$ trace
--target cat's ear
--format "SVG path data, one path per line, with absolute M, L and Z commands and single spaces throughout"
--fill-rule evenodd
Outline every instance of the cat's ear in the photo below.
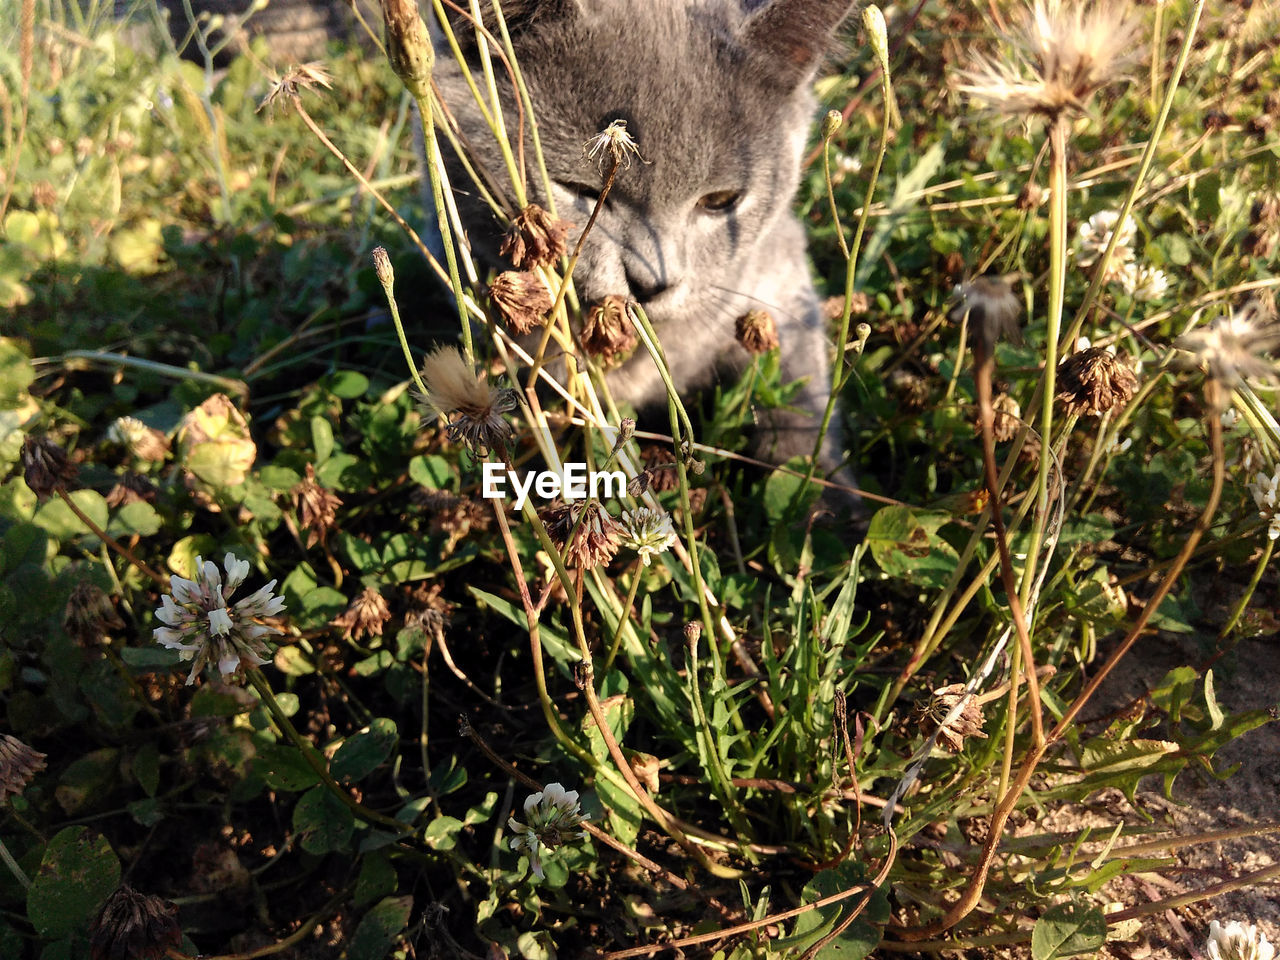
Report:
M 856 4 L 850 0 L 756 0 L 747 4 L 750 10 L 737 38 L 765 70 L 774 75 L 782 82 L 797 84 L 805 82 L 830 48 L 833 33 Z

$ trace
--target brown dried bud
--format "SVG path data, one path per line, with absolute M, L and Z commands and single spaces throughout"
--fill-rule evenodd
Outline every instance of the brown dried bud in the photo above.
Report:
M 634 435 L 636 427 L 636 419 L 629 417 L 625 417 L 620 420 L 617 446 L 629 442 Z
M 49 182 L 44 179 L 35 183 L 32 188 L 32 202 L 39 209 L 51 209 L 57 204 L 58 196 L 56 188 Z
M 967 737 L 988 739 L 982 728 L 985 721 L 982 709 L 976 698 L 966 691 L 964 683 L 955 683 L 936 689 L 928 700 L 917 706 L 913 715 L 927 736 L 937 730 L 939 743 L 952 753 L 959 753 Z M 953 709 L 963 702 L 963 706 L 957 716 L 949 722 L 944 722 Z
M 20 795 L 36 774 L 45 768 L 46 755 L 35 750 L 13 736 L 6 734 L 0 734 L 0 804 L 12 796 Z
M 642 450 L 641 455 L 646 467 L 650 488 L 659 493 L 677 489 L 679 482 L 675 456 L 669 448 L 652 445 Z
M 910 411 L 923 409 L 928 401 L 930 393 L 928 382 L 922 377 L 905 369 L 899 368 L 891 373 L 888 381 L 890 386 L 897 395 L 904 410 Z
M 118 481 L 108 492 L 105 498 L 108 506 L 114 508 L 134 502 L 145 502 L 152 503 L 156 500 L 157 489 L 146 477 L 136 472 L 128 471 L 121 475 Z
M 347 610 L 332 621 L 333 625 L 344 629 L 344 639 L 358 640 L 365 636 L 381 636 L 385 622 L 391 618 L 390 607 L 375 587 L 367 587 L 349 606 Z
M 90 951 L 92 960 L 158 960 L 181 946 L 182 932 L 176 918 L 177 906 L 157 896 L 141 894 L 125 883 L 108 898 L 90 927 Z
M 415 0 L 382 0 L 385 27 L 387 56 L 394 71 L 414 98 L 425 102 L 430 97 L 430 84 L 434 53 L 427 28 L 420 15 Z
M 993 437 L 996 442 L 1007 442 L 1016 436 L 1021 426 L 1019 403 L 1006 393 L 1001 393 L 993 399 Z
M 1275 194 L 1264 194 L 1254 201 L 1251 206 L 1250 217 L 1250 224 L 1259 225 L 1266 227 L 1280 226 L 1280 197 Z
M 87 580 L 80 582 L 73 590 L 64 608 L 64 630 L 81 645 L 96 645 L 110 629 L 122 629 L 125 625 L 119 616 L 110 598 L 100 587 Z
M 1043 200 L 1044 193 L 1043 189 L 1033 182 L 1028 182 L 1020 191 L 1015 202 L 1015 208 L 1021 211 L 1027 211 L 1039 208 Z
M 557 547 L 564 551 L 566 564 L 584 570 L 608 563 L 616 555 L 623 529 L 596 500 L 566 502 L 562 500 L 555 500 L 540 512 L 548 533 Z
M 702 634 L 702 623 L 695 621 L 691 621 L 686 623 L 683 629 L 683 633 L 685 640 L 691 651 L 696 651 L 696 649 Z
M 636 347 L 638 339 L 630 314 L 628 300 L 624 296 L 611 295 L 589 310 L 581 334 L 581 344 L 587 354 L 597 357 L 607 366 L 611 366 L 625 359 Z
M 538 205 L 530 203 L 517 215 L 508 229 L 499 250 L 500 254 L 508 258 L 517 270 L 529 270 L 538 265 L 551 266 L 567 253 L 567 235 L 573 224 L 553 216 Z
M 497 276 L 490 287 L 489 293 L 491 300 L 506 324 L 516 335 L 524 335 L 541 325 L 545 314 L 549 312 L 553 304 L 552 297 L 536 273 L 530 272 L 506 271 Z
M 47 437 L 28 436 L 24 439 L 20 454 L 26 484 L 41 500 L 46 499 L 56 491 L 64 489 L 76 477 L 77 467 L 69 461 L 63 449 Z
M 1209 110 L 1204 116 L 1202 123 L 1203 129 L 1207 132 L 1219 132 L 1223 130 L 1230 124 L 1231 120 L 1230 116 L 1225 112 L 1218 110 Z
M 379 246 L 374 248 L 372 256 L 376 277 L 385 289 L 390 290 L 394 282 L 394 271 L 388 253 L 384 247 Z
M 1138 382 L 1134 373 L 1127 365 L 1103 348 L 1091 347 L 1068 356 L 1060 363 L 1057 373 L 1057 397 L 1065 405 L 1068 412 L 1079 415 L 1100 416 L 1127 403 L 1137 390 Z
M 301 527 L 307 531 L 306 547 L 309 549 L 319 543 L 324 544 L 336 518 L 336 509 L 342 505 L 342 500 L 335 494 L 318 484 L 315 480 L 314 466 L 310 462 L 306 466 L 306 476 L 291 492 L 300 515 Z
M 778 348 L 779 342 L 777 327 L 773 317 L 768 311 L 755 309 L 737 318 L 735 325 L 735 336 L 738 343 L 751 354 L 763 354 Z

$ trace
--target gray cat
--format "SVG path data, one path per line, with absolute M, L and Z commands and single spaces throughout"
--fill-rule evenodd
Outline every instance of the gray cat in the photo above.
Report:
M 815 104 L 809 85 L 851 3 L 846 0 L 508 0 L 502 6 L 521 70 L 530 90 L 559 215 L 575 224 L 569 248 L 587 221 L 603 184 L 600 166 L 583 157 L 583 144 L 616 120 L 624 120 L 644 159 L 620 170 L 574 271 L 575 283 L 584 304 L 620 293 L 640 302 L 661 338 L 676 385 L 683 395 L 707 384 L 719 367 L 743 368 L 749 356 L 734 340 L 735 320 L 751 309 L 766 309 L 778 322 L 783 381 L 807 378 L 790 411 L 772 411 L 760 426 L 760 451 L 775 462 L 812 451 L 830 387 L 829 345 L 807 265 L 803 229 L 791 209 Z M 438 50 L 436 79 L 473 156 L 514 210 L 498 148 L 448 50 Z M 608 377 L 615 398 L 641 408 L 663 400 L 664 387 L 644 348 Z M 455 163 L 454 183 L 474 247 L 483 252 L 495 250 L 503 228 L 471 190 Z M 839 430 L 833 419 L 818 465 L 830 473 L 840 464 Z M 515 128 L 517 112 L 502 66 L 495 62 L 509 130 Z M 545 204 L 536 178 L 530 176 L 530 199 Z M 459 22 L 457 36 L 474 38 L 469 25 Z

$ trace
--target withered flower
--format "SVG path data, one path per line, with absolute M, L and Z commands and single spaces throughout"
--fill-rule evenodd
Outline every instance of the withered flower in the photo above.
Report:
M 555 500 L 540 513 L 553 543 L 563 551 L 569 543 L 565 556 L 566 564 L 584 570 L 608 563 L 617 552 L 623 529 L 598 501 L 571 501 Z
M 1036 0 L 1024 13 L 1018 27 L 1005 37 L 1011 48 L 1009 58 L 1004 60 L 976 54 L 969 69 L 962 71 L 960 89 L 982 106 L 998 113 L 1056 118 L 1066 110 L 1080 110 L 1095 91 L 1121 76 L 1141 53 L 1141 45 L 1136 42 L 1140 26 L 1125 4 L 1111 0 L 1087 4 L 1078 0 Z
M 263 109 L 274 108 L 283 98 L 293 102 L 299 101 L 301 91 L 317 88 L 331 89 L 332 79 L 323 62 L 315 61 L 290 67 L 285 74 L 274 81 L 270 89 L 255 111 L 260 113 Z
M 626 120 L 616 119 L 598 134 L 590 138 L 584 145 L 583 153 L 584 157 L 602 164 L 606 157 L 612 160 L 613 164 L 629 168 L 633 156 L 645 163 L 650 163 L 642 157 L 637 143 L 627 130 Z
M 70 636 L 83 646 L 97 644 L 110 629 L 122 629 L 124 625 L 110 598 L 100 587 L 88 580 L 82 580 L 73 590 L 64 608 L 64 628 Z
M 108 430 L 107 437 L 109 441 L 126 448 L 133 457 L 152 462 L 162 462 L 169 453 L 169 442 L 164 433 L 131 416 L 124 416 L 116 419 Z
M 897 395 L 904 410 L 911 411 L 923 409 L 927 403 L 930 395 L 929 385 L 926 379 L 904 368 L 898 368 L 889 375 L 888 381 L 889 385 Z
M 934 690 L 932 696 L 915 708 L 914 716 L 927 736 L 938 730 L 938 742 L 953 753 L 958 753 L 963 747 L 965 739 L 969 737 L 988 739 L 982 728 L 985 721 L 983 711 L 976 697 L 966 691 L 964 683 L 954 683 Z M 949 722 L 944 722 L 955 707 L 963 702 L 960 712 Z
M 35 750 L 13 736 L 0 733 L 0 804 L 12 796 L 20 795 L 36 774 L 45 768 L 46 755 Z
M 1229 390 L 1246 377 L 1275 379 L 1276 363 L 1266 353 L 1280 347 L 1280 327 L 1269 317 L 1262 303 L 1252 299 L 1239 309 L 1177 339 L 1176 346 L 1193 354 L 1197 364 Z
M 139 502 L 146 502 L 151 503 L 156 500 L 157 490 L 154 484 L 144 476 L 136 472 L 128 471 L 120 476 L 117 482 L 108 492 L 105 498 L 108 505 L 114 508 L 130 503 Z
M 407 609 L 404 618 L 405 629 L 417 629 L 437 640 L 448 625 L 453 605 L 442 597 L 443 584 L 439 582 L 421 584 L 409 593 Z
M 670 449 L 656 445 L 651 445 L 641 450 L 641 457 L 645 464 L 644 474 L 647 478 L 647 487 L 658 493 L 667 492 L 678 488 L 679 481 L 675 455 Z
M 992 400 L 993 414 L 993 437 L 996 442 L 1007 442 L 1016 436 L 1021 426 L 1020 413 L 1020 407 L 1016 400 L 1006 393 L 1001 393 Z
M 589 355 L 599 357 L 607 367 L 626 358 L 636 347 L 638 340 L 633 323 L 629 315 L 629 304 L 627 298 L 619 295 L 610 295 L 589 310 L 581 333 L 581 341 L 583 348 Z
M 480 532 L 488 529 L 493 514 L 482 503 L 467 497 L 454 495 L 445 491 L 426 491 L 421 500 L 422 505 L 432 511 L 430 526 L 431 532 L 445 535 L 446 541 L 440 553 L 445 556 L 451 555 L 459 543 L 474 532 Z
M 1010 283 L 1019 278 L 1017 274 L 1010 276 L 980 276 L 960 286 L 957 300 L 948 313 L 948 320 L 957 324 L 967 315 L 972 336 L 990 356 L 996 342 L 1002 338 L 1016 344 L 1023 342 L 1019 322 L 1022 306 Z
M 1132 398 L 1138 387 L 1137 377 L 1127 364 L 1102 347 L 1090 347 L 1067 356 L 1060 364 L 1057 373 L 1057 396 L 1071 415 L 1100 416 L 1124 405 Z
M 386 601 L 375 587 L 367 587 L 349 606 L 343 613 L 333 620 L 333 625 L 344 629 L 344 639 L 357 641 L 366 636 L 382 636 L 384 623 L 391 618 L 391 612 Z
M 438 416 L 444 418 L 446 434 L 451 441 L 464 443 L 482 456 L 492 449 L 505 449 L 514 437 L 514 430 L 503 416 L 520 405 L 515 390 L 490 387 L 483 375 L 476 375 L 456 347 L 440 347 L 425 358 L 420 372 L 428 394 L 418 397 L 424 406 L 424 414 L 429 422 Z
M 143 894 L 124 883 L 107 900 L 90 926 L 90 948 L 92 960 L 158 960 L 181 946 L 182 933 L 176 918 L 177 906 L 157 896 Z
M 553 305 L 552 297 L 537 274 L 530 271 L 506 271 L 497 275 L 489 289 L 490 298 L 506 325 L 517 335 L 523 335 L 542 325 L 545 316 Z
M 530 203 L 515 217 L 506 234 L 499 249 L 500 254 L 508 258 L 517 270 L 530 270 L 539 265 L 548 266 L 553 265 L 567 253 L 567 235 L 573 224 L 555 217 L 538 205 Z
M 751 310 L 736 319 L 735 326 L 735 338 L 744 349 L 753 354 L 763 354 L 779 347 L 778 329 L 772 315 L 765 310 Z
M 30 489 L 42 500 L 52 495 L 55 491 L 64 489 L 77 475 L 77 466 L 68 460 L 66 452 L 49 438 L 42 436 L 26 436 L 19 454 L 24 473 L 24 479 Z
M 301 526 L 307 532 L 306 547 L 309 549 L 319 543 L 325 543 L 329 532 L 335 521 L 337 508 L 342 505 L 342 500 L 334 493 L 315 482 L 315 472 L 312 463 L 306 463 L 306 477 L 291 491 L 300 514 Z

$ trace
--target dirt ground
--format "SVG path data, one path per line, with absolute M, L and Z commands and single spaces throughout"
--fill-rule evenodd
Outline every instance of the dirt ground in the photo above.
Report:
M 1138 792 L 1135 805 L 1171 832 L 1184 836 L 1280 820 L 1280 722 L 1271 722 L 1230 743 L 1213 760 L 1219 772 L 1239 763 L 1239 771 L 1223 782 L 1190 767 L 1178 776 L 1173 792 L 1174 803 L 1164 797 L 1160 780 L 1149 777 Z M 1280 945 L 1280 877 L 1267 883 L 1144 918 L 1132 941 L 1109 943 L 1102 955 L 1127 960 L 1203 957 L 1210 921 L 1257 923 L 1273 945 Z M 1134 879 L 1120 878 L 1104 890 L 1107 899 L 1128 907 L 1199 890 L 1280 862 L 1280 832 L 1267 835 L 1194 845 L 1177 851 L 1177 860 L 1187 869 Z M 1280 701 L 1280 637 L 1244 640 L 1214 666 L 1215 690 L 1225 712 L 1274 708 Z M 1121 707 L 1144 694 L 1172 668 L 1204 661 L 1206 653 L 1192 637 L 1162 634 L 1144 638 L 1107 681 L 1085 715 L 1096 716 Z M 1037 823 L 1036 829 L 1070 830 L 1090 825 L 1113 828 L 1118 816 L 1135 826 L 1149 821 L 1118 791 L 1111 791 L 1092 804 L 1062 807 Z

